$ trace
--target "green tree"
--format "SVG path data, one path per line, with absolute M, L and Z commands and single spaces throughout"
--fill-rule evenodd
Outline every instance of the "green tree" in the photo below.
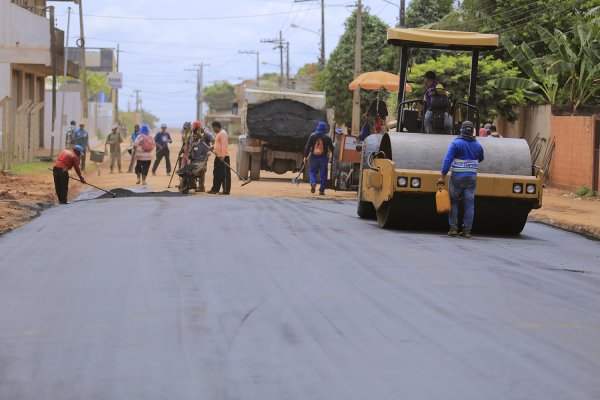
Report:
M 212 84 L 214 85 L 209 86 L 204 89 L 204 97 L 209 106 L 210 110 L 214 111 L 217 110 L 226 110 L 230 109 L 235 97 L 235 87 L 227 81 L 222 81 Z
M 345 22 L 345 31 L 332 53 L 324 71 L 318 75 L 315 87 L 319 90 L 326 91 L 327 106 L 335 108 L 335 122 L 351 125 L 352 103 L 352 93 L 347 86 L 354 78 L 353 68 L 354 64 L 356 23 L 356 11 Z M 362 59 L 361 68 L 363 72 L 378 70 L 393 71 L 394 67 L 385 56 L 383 51 L 386 47 L 387 25 L 381 20 L 367 11 L 362 14 Z M 366 109 L 372 96 L 366 91 L 361 91 L 361 108 Z
M 489 56 L 480 60 L 478 71 L 478 82 L 476 94 L 480 121 L 491 120 L 501 114 L 514 121 L 516 117 L 512 107 L 525 104 L 525 97 L 522 89 L 516 89 L 512 91 L 502 90 L 490 84 L 489 81 L 502 77 L 516 77 L 519 73 L 518 69 L 501 60 Z M 409 80 L 416 82 L 421 81 L 424 73 L 430 70 L 436 71 L 439 81 L 452 92 L 451 100 L 468 100 L 470 77 L 471 58 L 469 55 L 455 56 L 442 55 L 436 60 L 430 60 L 421 64 L 414 65 L 409 74 Z M 413 98 L 423 98 L 423 86 L 413 85 Z
M 412 0 L 409 4 L 406 13 L 406 25 L 411 28 L 428 26 L 439 21 L 453 10 L 453 0 Z
M 111 92 L 111 88 L 108 82 L 107 75 L 103 73 L 90 71 L 88 70 L 86 73 L 86 77 L 88 93 L 88 101 L 97 101 L 99 96 L 100 92 L 104 92 L 108 98 Z M 81 74 L 80 77 L 81 80 Z
M 119 119 L 122 125 L 126 126 L 130 133 L 132 131 L 135 124 L 136 119 L 136 115 L 135 111 L 128 112 L 120 110 L 119 113 Z M 141 110 L 141 118 L 142 124 L 147 124 L 151 131 L 157 128 L 157 124 L 160 118 L 150 112 L 142 107 Z M 126 132 L 122 132 L 124 136 L 126 136 Z
M 319 76 L 322 72 L 318 63 L 308 63 L 301 67 L 297 72 L 295 76 L 296 80 L 307 80 L 311 82 L 311 89 L 317 90 L 316 83 Z

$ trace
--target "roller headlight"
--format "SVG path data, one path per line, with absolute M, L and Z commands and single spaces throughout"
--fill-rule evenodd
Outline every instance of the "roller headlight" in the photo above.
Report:
M 514 183 L 513 186 L 513 193 L 518 194 L 524 193 L 523 192 L 523 185 L 519 183 Z
M 535 194 L 536 192 L 536 185 L 534 184 L 527 184 L 526 187 L 526 193 L 529 194 Z
M 399 177 L 397 180 L 397 185 L 400 187 L 407 187 L 408 183 L 408 178 L 404 177 Z
M 414 188 L 420 188 L 421 186 L 421 179 L 419 178 L 412 178 L 411 181 L 411 187 Z

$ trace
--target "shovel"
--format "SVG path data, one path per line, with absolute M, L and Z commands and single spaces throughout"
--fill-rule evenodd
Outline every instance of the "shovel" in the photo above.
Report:
M 303 162 L 303 163 L 300 170 L 298 175 L 297 176 L 292 178 L 292 184 L 294 184 L 298 187 L 301 181 L 300 177 L 303 173 L 306 166 L 306 162 Z
M 116 194 L 107 190 L 101 188 L 87 182 L 83 182 L 80 180 L 69 175 L 68 176 L 69 178 L 81 183 L 88 185 L 94 188 L 102 191 L 108 194 L 112 195 L 113 198 L 116 198 Z M 48 168 L 48 170 L 53 171 L 53 169 Z

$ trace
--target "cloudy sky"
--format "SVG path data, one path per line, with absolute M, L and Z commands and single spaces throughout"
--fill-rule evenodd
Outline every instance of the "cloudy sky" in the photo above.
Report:
M 254 79 L 256 74 L 256 56 L 238 53 L 242 50 L 260 51 L 260 72 L 279 72 L 279 52 L 273 44 L 261 43 L 261 39 L 277 38 L 281 29 L 285 41 L 290 41 L 290 75 L 294 74 L 304 64 L 317 61 L 319 56 L 319 35 L 321 16 L 320 1 L 278 0 L 127 0 L 83 1 L 84 28 L 87 47 L 120 47 L 120 69 L 124 76 L 124 87 L 120 92 L 120 109 L 135 108 L 134 90 L 140 90 L 143 106 L 171 126 L 179 126 L 185 121 L 195 118 L 196 72 L 186 71 L 201 63 L 210 64 L 204 68 L 204 86 L 223 79 L 235 84 L 245 79 Z M 352 0 L 325 0 L 326 57 L 334 49 L 343 31 L 343 23 L 352 12 L 356 3 Z M 397 22 L 400 0 L 363 0 L 363 5 L 391 26 Z M 56 9 L 58 27 L 66 32 L 67 22 L 67 6 L 72 6 L 70 45 L 79 37 L 78 7 L 72 3 L 52 2 Z M 293 23 L 305 29 L 290 27 Z

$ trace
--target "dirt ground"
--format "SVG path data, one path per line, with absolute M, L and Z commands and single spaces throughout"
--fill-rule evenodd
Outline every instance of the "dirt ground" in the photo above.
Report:
M 0 234 L 15 229 L 38 215 L 45 208 L 56 203 L 52 175 L 50 171 L 35 174 L 19 175 L 0 174 Z M 530 215 L 531 219 L 590 236 L 600 238 L 600 198 L 580 198 L 571 193 L 547 187 L 544 192 L 543 207 L 538 210 L 533 210 Z M 292 180 L 297 174 L 287 173 L 283 175 L 261 171 L 261 179 L 250 183 L 242 187 L 239 178 L 232 172 L 232 181 L 231 196 L 279 197 L 324 200 L 355 200 L 356 192 L 338 192 L 327 189 L 325 197 L 310 193 L 308 184 L 303 182 L 298 185 L 292 184 Z M 90 183 L 108 190 L 119 188 L 140 190 L 150 192 L 177 191 L 178 177 L 174 177 L 169 189 L 169 177 L 166 172 L 164 159 L 159 167 L 156 176 L 148 176 L 147 185 L 136 185 L 135 174 L 126 172 L 131 157 L 126 153 L 122 157 L 122 174 L 115 169 L 115 174 L 110 174 L 108 156 L 99 167 L 89 162 L 84 175 Z M 90 192 L 90 187 L 70 180 L 69 201 L 75 200 L 81 191 Z M 209 190 L 212 184 L 212 167 L 214 156 L 211 156 L 206 177 L 206 189 Z M 171 161 L 174 166 L 180 144 L 175 142 L 171 147 Z M 235 167 L 235 157 L 237 146 L 233 144 L 229 146 L 231 165 Z M 215 196 L 205 193 L 194 193 L 190 196 Z

